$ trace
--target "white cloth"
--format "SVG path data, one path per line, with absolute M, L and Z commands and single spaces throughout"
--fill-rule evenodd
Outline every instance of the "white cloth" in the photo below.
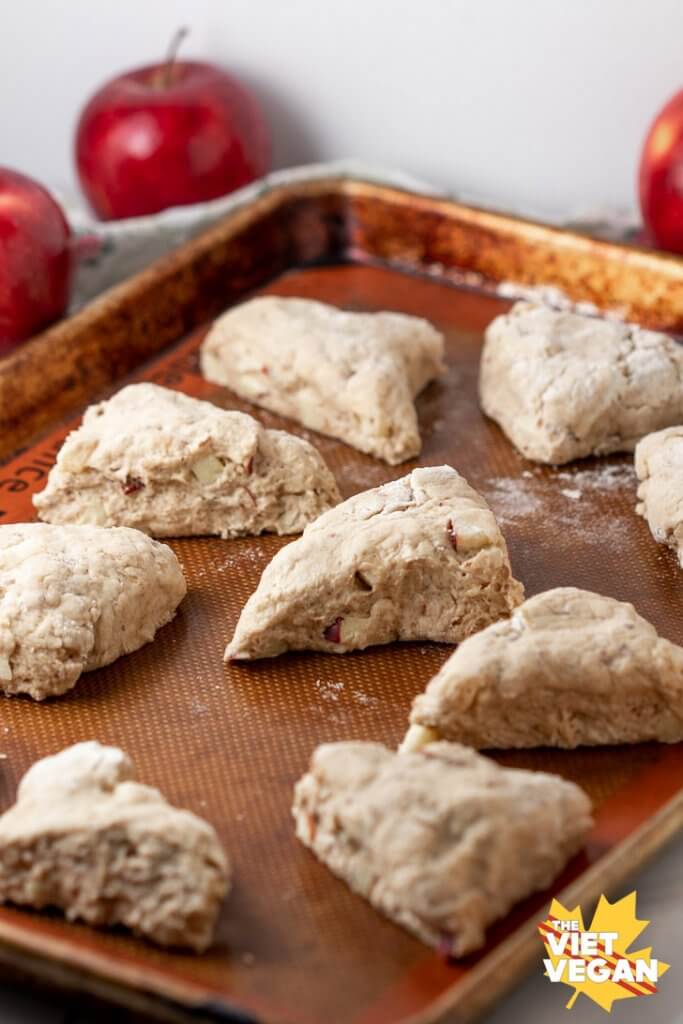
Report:
M 75 310 L 103 290 L 137 273 L 157 258 L 200 233 L 225 216 L 279 186 L 296 182 L 338 177 L 355 178 L 406 189 L 423 194 L 455 198 L 484 208 L 488 205 L 481 197 L 443 192 L 426 182 L 401 171 L 378 167 L 353 158 L 303 166 L 277 171 L 227 196 L 201 204 L 173 208 L 154 215 L 113 222 L 95 221 L 77 199 L 56 195 L 65 208 L 77 238 L 92 240 L 93 253 L 79 264 L 75 277 L 71 309 Z M 577 211 L 560 222 L 590 229 L 591 233 L 607 237 L 625 237 L 638 227 L 634 212 L 614 210 L 602 211 Z M 534 211 L 513 211 L 533 218 Z

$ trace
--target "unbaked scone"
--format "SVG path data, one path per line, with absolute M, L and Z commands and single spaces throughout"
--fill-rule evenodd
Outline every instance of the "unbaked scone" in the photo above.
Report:
M 132 763 L 120 749 L 85 741 L 35 763 L 19 783 L 16 804 L 0 818 L 0 901 L 39 908 L 60 908 L 70 921 L 81 920 L 96 926 L 120 925 L 158 944 L 202 952 L 211 944 L 220 907 L 228 891 L 230 879 L 229 862 L 212 827 L 194 814 L 171 806 L 158 790 L 136 782 Z
M 38 700 L 62 694 L 74 687 L 81 674 L 106 665 L 152 640 L 157 630 L 172 619 L 187 590 L 183 572 L 172 550 L 135 529 L 82 526 L 61 526 L 33 523 L 0 526 L 0 692 L 10 695 L 24 693 Z
M 88 408 L 81 427 L 67 437 L 44 490 L 33 498 L 41 519 L 48 522 L 133 527 L 157 537 L 213 535 L 229 538 L 270 532 L 288 534 L 301 532 L 306 524 L 341 500 L 335 480 L 318 451 L 309 442 L 282 431 L 268 430 L 250 415 L 227 410 L 150 383 L 129 385 L 107 401 Z
M 592 823 L 590 800 L 578 786 L 546 773 L 504 768 L 466 747 L 442 742 L 415 753 L 396 754 L 375 743 L 341 742 L 321 746 L 314 752 L 309 771 L 296 785 L 293 809 L 297 836 L 335 874 L 387 916 L 445 955 L 462 956 L 483 946 L 486 928 L 530 893 L 547 888 L 581 846 Z
M 305 299 L 268 296 L 255 298 L 228 311 L 214 323 L 201 349 L 201 368 L 206 378 L 227 387 L 242 397 L 394 465 L 416 456 L 422 450 L 414 398 L 432 379 L 443 372 L 443 337 L 427 320 L 396 313 L 349 313 L 323 303 Z
M 683 568 L 683 426 L 675 426 L 648 435 L 639 442 L 635 451 L 635 469 L 639 480 L 637 512 L 646 518 L 653 536 L 659 543 L 666 544 L 677 552 L 679 562 Z
M 530 460 L 558 465 L 593 454 L 599 455 L 632 450 L 638 440 L 648 432 L 683 421 L 683 348 L 670 337 L 634 326 L 555 310 L 525 302 L 518 302 L 508 314 L 496 318 L 488 327 L 480 365 L 480 399 L 483 412 L 496 421 L 518 450 Z
M 408 734 L 401 749 L 414 750 L 441 738 L 479 748 L 564 747 L 683 740 L 683 649 L 658 635 L 653 626 L 636 613 L 632 605 L 587 591 L 567 587 L 550 590 L 526 600 L 508 620 L 492 625 L 463 643 L 413 703 Z
M 308 526 L 302 537 L 283 548 L 265 569 L 257 589 L 244 607 L 225 659 L 250 659 L 274 656 L 290 649 L 311 649 L 338 653 L 399 640 L 431 640 L 454 644 L 511 612 L 523 599 L 523 586 L 512 577 L 505 541 L 485 500 L 450 466 L 418 468 L 403 478 L 353 496 Z

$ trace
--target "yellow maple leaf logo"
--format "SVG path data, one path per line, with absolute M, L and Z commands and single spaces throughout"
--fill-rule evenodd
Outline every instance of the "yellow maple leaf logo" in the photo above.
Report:
M 636 891 L 612 904 L 601 895 L 589 928 L 585 929 L 580 907 L 569 910 L 553 898 L 548 918 L 538 926 L 548 955 L 545 974 L 553 981 L 564 983 L 575 990 L 566 1007 L 571 1009 L 580 993 L 582 993 L 610 1013 L 614 1001 L 655 994 L 657 990 L 657 980 L 669 969 L 669 965 L 652 958 L 652 947 L 634 951 L 628 949 L 650 922 L 636 918 Z M 575 980 L 583 974 L 585 980 Z

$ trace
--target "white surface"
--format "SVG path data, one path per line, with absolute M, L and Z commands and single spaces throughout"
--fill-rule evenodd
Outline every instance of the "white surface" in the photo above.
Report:
M 113 4 L 88 0 L 0 0 L 4 16 L 0 36 L 0 126 L 0 159 L 59 187 L 72 183 L 70 148 L 73 128 L 81 104 L 104 79 L 131 66 L 160 58 L 174 29 L 185 22 L 193 29 L 183 53 L 219 61 L 239 73 L 261 95 L 275 131 L 275 167 L 347 156 L 398 166 L 447 188 L 487 197 L 492 204 L 523 206 L 553 213 L 593 205 L 631 206 L 638 150 L 649 120 L 671 92 L 681 86 L 680 38 L 683 32 L 683 6 L 679 0 L 519 0 L 346 0 L 342 3 L 307 0 L 119 0 Z

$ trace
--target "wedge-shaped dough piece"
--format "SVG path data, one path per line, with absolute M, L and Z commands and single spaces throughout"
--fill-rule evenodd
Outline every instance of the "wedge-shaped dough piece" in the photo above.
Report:
M 635 468 L 639 480 L 637 512 L 646 518 L 653 536 L 659 543 L 666 544 L 677 552 L 679 563 L 683 568 L 683 426 L 675 426 L 646 436 L 637 445 L 635 453 Z
M 221 410 L 214 405 L 150 383 L 127 386 L 108 401 L 88 408 L 81 427 L 67 437 L 43 492 L 33 499 L 41 518 L 48 522 L 133 527 L 157 537 L 213 535 L 229 538 L 271 532 L 281 534 L 300 533 L 306 524 L 341 500 L 336 483 L 319 452 L 309 443 L 283 431 L 266 430 L 257 420 L 241 412 Z
M 480 402 L 485 413 L 498 423 L 517 449 L 528 458 L 542 463 L 561 464 L 581 457 L 632 450 L 639 438 L 651 431 L 683 421 L 683 348 L 669 337 L 634 326 L 563 312 L 519 301 L 508 314 L 495 319 L 488 328 L 480 366 Z
M 245 606 L 226 654 L 227 659 L 270 657 L 291 649 L 311 649 L 338 653 L 399 640 L 428 640 L 455 643 L 507 614 L 523 599 L 523 586 L 512 578 L 506 543 L 485 500 L 450 466 L 415 469 L 410 475 L 352 497 L 311 524 L 301 538 L 282 549 L 265 569 L 258 587 Z
M 427 320 L 396 313 L 349 313 L 316 301 L 296 298 L 258 297 L 234 308 L 217 320 L 204 341 L 201 354 L 202 371 L 209 380 L 226 386 L 242 397 L 394 465 L 418 455 L 422 446 L 413 398 L 435 377 L 443 371 L 443 337 Z
M 210 945 L 219 910 L 229 887 L 229 863 L 212 827 L 190 812 L 171 807 L 159 791 L 136 782 L 132 762 L 120 749 L 85 741 L 35 763 L 19 784 L 16 804 L 0 818 L 0 901 L 40 908 L 55 907 L 64 911 L 69 920 L 81 920 L 96 926 L 120 925 L 159 944 L 202 951 Z
M 172 550 L 135 530 L 123 528 L 108 529 L 85 526 L 60 526 L 32 523 L 0 526 L 0 692 L 10 695 L 24 693 L 38 700 L 64 693 L 74 687 L 81 674 L 108 664 L 151 641 L 158 629 L 171 620 L 187 589 L 181 568 Z
M 575 588 L 556 588 L 528 599 L 507 621 L 494 624 L 463 643 L 414 702 L 409 729 L 402 749 L 412 750 L 442 738 L 481 748 L 505 748 L 547 746 L 573 748 L 582 745 L 622 744 L 651 741 L 672 742 L 683 740 L 683 649 L 658 636 L 653 626 L 638 615 L 630 604 Z
M 396 754 L 375 743 L 343 742 L 320 746 L 313 754 L 310 770 L 296 785 L 293 809 L 297 836 L 332 871 L 379 910 L 431 946 L 450 956 L 462 956 L 483 946 L 486 928 L 525 896 L 549 886 L 573 854 L 579 850 L 591 825 L 590 800 L 578 786 L 546 773 L 503 768 L 470 749 L 451 743 L 437 743 L 417 753 Z

